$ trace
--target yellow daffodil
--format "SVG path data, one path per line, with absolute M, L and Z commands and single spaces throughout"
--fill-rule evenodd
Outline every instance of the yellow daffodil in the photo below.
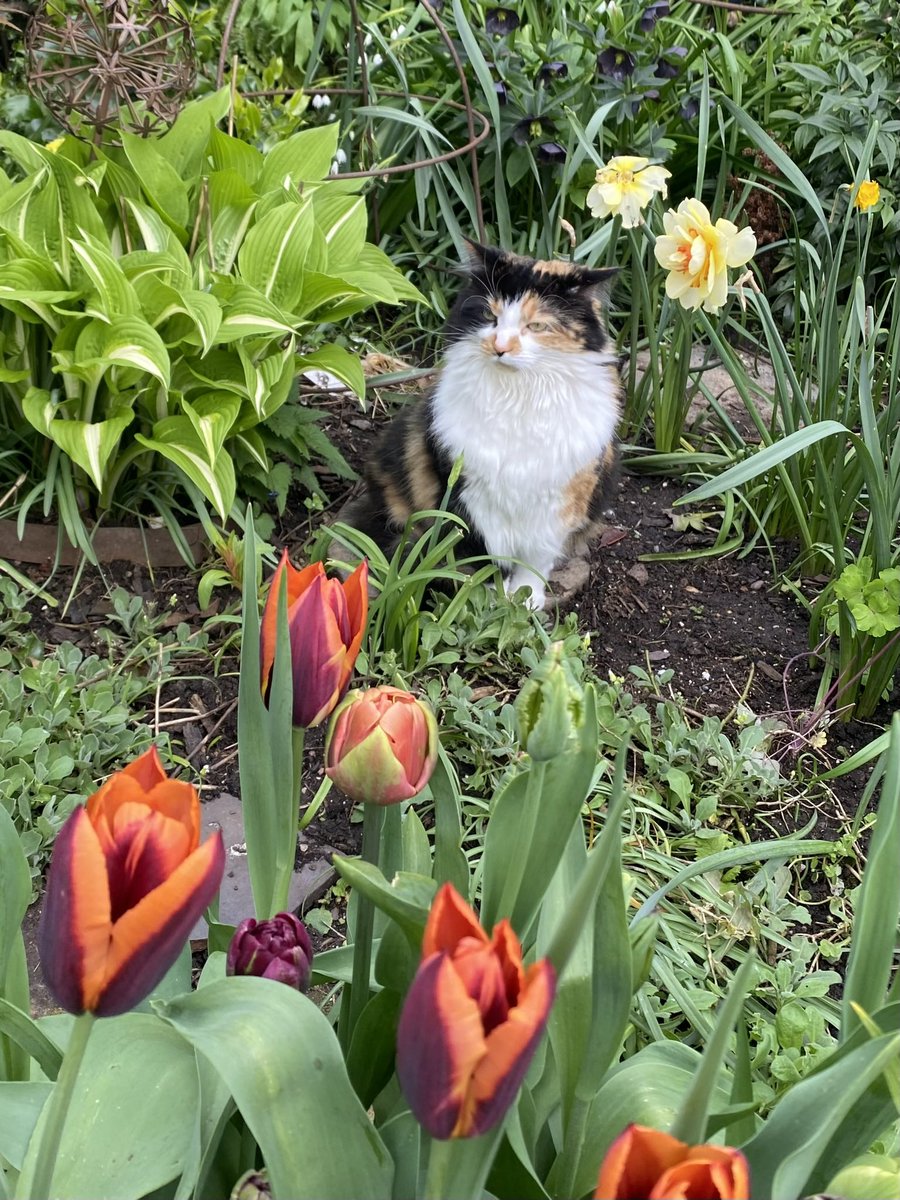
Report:
M 65 139 L 64 137 L 59 137 L 45 144 L 45 149 L 51 152 L 56 153 L 64 143 Z
M 855 207 L 861 211 L 866 211 L 877 203 L 880 198 L 880 187 L 877 181 L 866 180 L 860 183 L 853 201 Z
M 682 201 L 677 210 L 668 210 L 663 217 L 665 233 L 657 237 L 655 245 L 655 258 L 669 273 L 666 282 L 666 294 L 687 309 L 697 309 L 702 305 L 707 312 L 717 312 L 726 301 L 728 284 L 727 269 L 743 266 L 752 258 L 757 245 L 754 233 L 750 228 L 740 230 L 730 221 L 720 217 L 714 224 L 708 210 L 699 200 L 693 198 Z
M 621 216 L 623 228 L 635 228 L 642 223 L 641 211 L 647 206 L 658 191 L 665 199 L 667 192 L 667 181 L 672 173 L 658 165 L 651 165 L 647 158 L 635 156 L 618 156 L 610 159 L 606 166 L 597 170 L 594 184 L 588 192 L 586 201 L 593 217 L 602 218 L 611 215 Z

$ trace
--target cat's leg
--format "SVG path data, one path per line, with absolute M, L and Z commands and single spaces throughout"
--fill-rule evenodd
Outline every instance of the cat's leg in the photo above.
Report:
M 534 610 L 539 610 L 544 608 L 546 601 L 546 586 L 545 579 L 536 572 L 527 567 L 516 566 L 506 578 L 504 586 L 507 595 L 512 596 L 521 588 L 528 587 L 530 592 L 525 599 L 525 603 Z

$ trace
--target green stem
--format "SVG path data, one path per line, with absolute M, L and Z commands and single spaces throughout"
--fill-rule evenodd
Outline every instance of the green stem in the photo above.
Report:
M 481 1200 L 489 1173 L 503 1135 L 504 1122 L 500 1121 L 492 1130 L 480 1136 L 431 1141 L 423 1200 Z
M 345 1051 L 349 1047 L 356 1024 L 362 1011 L 368 1002 L 371 966 L 371 954 L 374 917 L 374 906 L 368 897 L 359 892 L 356 897 L 356 912 L 352 980 L 349 1001 L 349 1009 L 344 1036 Z M 364 804 L 363 837 L 361 855 L 362 860 L 378 867 L 383 808 L 374 804 Z
M 54 1194 L 51 1186 L 65 1123 L 73 1095 L 75 1085 L 95 1018 L 93 1013 L 84 1013 L 75 1019 L 68 1044 L 56 1082 L 48 1103 L 30 1190 L 28 1196 L 34 1200 L 46 1200 Z
M 585 1141 L 588 1117 L 592 1102 L 575 1095 L 564 1135 L 563 1150 L 553 1169 L 550 1190 L 552 1195 L 565 1200 L 575 1194 L 576 1175 Z

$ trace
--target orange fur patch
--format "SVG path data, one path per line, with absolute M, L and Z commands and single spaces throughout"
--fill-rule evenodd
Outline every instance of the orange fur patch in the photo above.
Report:
M 597 464 L 592 464 L 577 473 L 564 488 L 564 502 L 561 512 L 562 520 L 571 528 L 578 528 L 586 522 L 590 503 L 598 479 Z
M 538 260 L 534 262 L 533 269 L 538 272 L 549 275 L 558 275 L 562 276 L 575 274 L 571 263 L 560 260 Z
M 405 446 L 404 459 L 414 501 L 413 511 L 437 507 L 441 502 L 440 486 L 425 445 L 424 435 L 417 429 Z

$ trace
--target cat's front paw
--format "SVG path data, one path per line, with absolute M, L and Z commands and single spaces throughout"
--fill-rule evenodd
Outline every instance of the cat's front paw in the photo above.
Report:
M 524 598 L 524 603 L 533 610 L 542 610 L 545 606 L 546 594 L 543 582 L 539 577 L 530 572 L 515 572 L 506 580 L 505 589 L 507 596 L 513 597 L 521 589 L 526 588 L 530 589 Z

